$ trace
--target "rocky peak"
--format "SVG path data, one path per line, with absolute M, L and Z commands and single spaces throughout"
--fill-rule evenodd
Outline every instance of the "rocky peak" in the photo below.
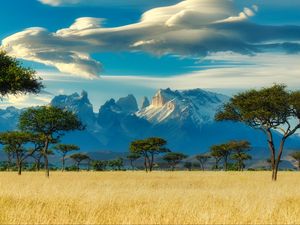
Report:
M 81 95 L 77 94 L 79 93 L 74 93 L 70 95 L 60 95 L 53 98 L 50 104 L 53 106 L 61 108 L 66 109 L 75 113 L 81 119 L 83 123 L 91 123 L 95 120 L 95 116 L 93 111 L 93 107 L 88 98 L 88 95 L 86 91 L 82 91 Z
M 105 113 L 108 112 L 121 113 L 122 110 L 120 106 L 117 105 L 115 100 L 112 97 L 111 99 L 107 101 L 100 107 L 99 112 L 99 116 L 103 114 L 105 111 Z
M 145 96 L 142 101 L 141 108 L 142 109 L 143 109 L 149 106 L 150 104 L 149 99 Z
M 172 91 L 170 88 L 166 88 L 168 89 L 161 89 L 156 93 L 152 99 L 152 106 L 157 107 L 161 107 L 165 105 L 168 102 L 175 98 L 177 93 Z
M 138 105 L 135 97 L 131 94 L 128 95 L 128 96 L 120 98 L 116 103 L 122 110 L 125 113 L 134 113 L 138 111 Z

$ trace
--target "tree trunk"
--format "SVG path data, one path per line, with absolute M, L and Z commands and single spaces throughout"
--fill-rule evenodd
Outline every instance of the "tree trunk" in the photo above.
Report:
M 149 171 L 151 172 L 153 169 L 154 158 L 154 154 L 151 154 L 151 160 L 149 162 Z
M 47 153 L 49 145 L 49 142 L 48 137 L 45 142 L 44 152 L 43 153 L 44 157 L 45 169 L 45 174 L 48 179 L 50 174 L 49 171 L 48 157 Z
M 133 160 L 130 160 L 130 164 L 133 171 L 134 169 Z
M 277 179 L 277 177 L 280 161 L 281 161 L 281 157 L 282 155 L 285 142 L 285 138 L 286 137 L 282 138 L 279 149 L 279 151 L 275 164 L 274 177 L 274 181 L 278 180 Z
M 171 166 L 171 170 L 174 171 L 175 167 L 175 165 L 173 163 Z
M 65 156 L 62 156 L 62 172 L 64 172 L 65 168 Z
M 215 165 L 215 169 L 218 170 L 218 160 L 216 159 Z
M 227 162 L 228 160 L 226 155 L 224 158 L 224 171 L 227 171 Z
M 80 162 L 77 162 L 77 172 L 79 172 L 80 168 Z
M 21 175 L 22 171 L 22 163 L 21 162 L 17 162 L 18 171 L 18 175 Z
M 148 172 L 147 161 L 147 156 L 145 156 L 144 161 L 144 163 L 145 171 Z

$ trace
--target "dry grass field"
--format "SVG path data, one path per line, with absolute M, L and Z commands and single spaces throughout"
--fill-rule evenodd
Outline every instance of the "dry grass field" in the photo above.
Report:
M 24 173 L 21 177 L 13 173 L 0 173 L 0 224 L 6 224 L 137 224 L 300 224 L 300 173 L 294 172 L 280 172 L 278 182 L 271 182 L 270 172 L 154 172 L 150 174 L 128 171 L 130 172 L 56 172 L 50 174 L 50 179 L 46 179 L 43 173 Z

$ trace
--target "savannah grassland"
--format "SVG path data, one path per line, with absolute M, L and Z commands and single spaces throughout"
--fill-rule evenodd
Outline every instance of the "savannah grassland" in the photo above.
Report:
M 150 173 L 126 171 L 126 172 L 52 172 L 49 179 L 45 178 L 43 173 L 26 172 L 19 176 L 14 173 L 8 172 L 0 172 L 0 223 L 5 224 L 123 224 L 254 224 L 300 224 L 300 173 L 294 172 L 280 172 L 278 182 L 272 182 L 270 172 L 163 172 L 154 172 Z

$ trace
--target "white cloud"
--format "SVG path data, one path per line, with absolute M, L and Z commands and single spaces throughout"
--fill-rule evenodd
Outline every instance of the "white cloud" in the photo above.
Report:
M 49 104 L 53 96 L 48 94 L 41 94 L 37 95 L 25 95 L 11 96 L 13 95 L 4 98 L 1 102 L 0 105 L 1 108 L 5 108 L 11 106 L 13 106 L 17 108 L 22 108 L 35 106 L 39 106 Z
M 280 54 L 276 55 L 268 53 L 258 54 L 255 56 L 249 56 L 227 52 L 210 55 L 207 59 L 217 62 L 221 60 L 224 64 L 224 59 L 227 59 L 228 63 L 215 68 L 208 68 L 204 69 L 199 64 L 199 71 L 194 72 L 187 74 L 183 74 L 176 76 L 162 78 L 146 76 L 142 77 L 134 76 L 104 76 L 103 80 L 111 80 L 122 83 L 122 85 L 137 85 L 156 89 L 169 87 L 175 89 L 191 89 L 195 88 L 218 89 L 244 89 L 260 87 L 272 85 L 274 83 L 282 83 L 287 85 L 291 88 L 298 88 L 300 85 L 300 64 L 298 63 L 300 60 L 300 55 L 292 55 Z
M 55 67 L 60 71 L 88 78 L 97 78 L 101 71 L 101 64 L 90 57 L 91 54 L 104 52 L 133 51 L 145 51 L 156 55 L 171 54 L 186 56 L 206 56 L 215 52 L 231 51 L 242 54 L 254 54 L 258 52 L 283 48 L 298 49 L 294 46 L 282 45 L 278 42 L 300 41 L 300 27 L 278 26 L 262 26 L 246 22 L 248 18 L 254 15 L 258 9 L 256 5 L 245 7 L 241 13 L 236 9 L 233 0 L 186 0 L 171 6 L 156 8 L 148 11 L 143 14 L 139 22 L 119 27 L 107 28 L 103 26 L 103 19 L 87 17 L 78 19 L 68 28 L 62 29 L 52 33 L 43 28 L 30 28 L 5 38 L 1 43 L 8 53 L 17 57 L 38 62 Z M 59 5 L 64 1 L 44 1 L 44 3 Z M 272 45 L 263 44 L 273 41 Z
M 156 6 L 170 4 L 180 1 L 181 0 L 163 0 L 165 1 L 157 0 L 153 0 L 149 1 L 145 0 L 128 0 L 130 1 L 122 0 L 37 0 L 43 4 L 44 4 L 57 7 L 58 6 L 78 6 L 82 5 L 87 6 L 128 6 L 133 7 L 131 6 L 141 7 L 145 6 L 147 7 L 152 6 Z

